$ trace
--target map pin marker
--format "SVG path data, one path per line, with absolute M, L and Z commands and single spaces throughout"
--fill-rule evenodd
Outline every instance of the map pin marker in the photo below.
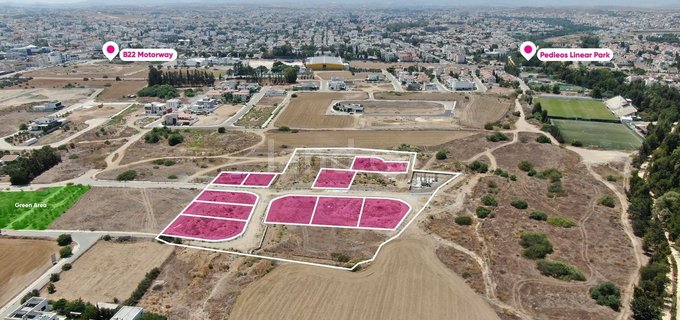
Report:
M 118 44 L 112 41 L 108 41 L 110 42 L 107 42 L 103 45 L 102 50 L 104 54 L 109 60 L 110 61 L 114 59 L 117 55 L 119 53 L 119 49 Z
M 528 60 L 529 60 L 535 55 L 536 51 L 536 46 L 533 42 L 529 41 L 526 41 L 521 44 L 519 48 L 520 49 L 520 53 Z

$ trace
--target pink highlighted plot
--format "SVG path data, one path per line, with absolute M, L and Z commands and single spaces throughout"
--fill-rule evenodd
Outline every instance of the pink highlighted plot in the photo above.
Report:
M 297 196 L 289 195 L 274 199 L 269 206 L 267 216 L 265 222 L 270 223 L 299 224 L 308 224 L 312 217 L 317 200 L 317 196 Z
M 352 170 L 328 169 L 324 169 L 326 168 L 320 170 L 313 185 L 313 188 L 335 189 L 348 189 L 350 188 L 356 174 L 356 171 Z
M 395 173 L 404 173 L 408 172 L 409 161 L 386 161 L 379 157 L 355 157 L 352 166 L 352 170 L 372 172 Z
M 270 186 L 277 174 L 269 173 L 250 173 L 243 183 L 243 186 L 266 187 Z
M 317 208 L 314 214 L 314 217 L 311 223 L 315 225 L 336 226 L 349 226 L 353 227 L 357 225 L 361 211 L 363 199 L 361 198 L 337 197 L 320 197 L 318 201 Z
M 248 173 L 225 172 L 221 172 L 218 176 L 214 181 L 213 183 L 215 184 L 232 185 L 241 185 L 247 177 Z
M 164 235 L 188 238 L 199 240 L 218 241 L 228 240 L 241 234 L 245 228 L 246 222 L 242 221 L 226 220 L 180 215 L 163 231 Z
M 200 197 L 196 200 L 228 203 L 247 204 L 254 205 L 257 201 L 257 197 L 255 194 L 244 192 L 222 191 L 210 190 L 206 190 L 199 196 Z
M 374 198 L 367 198 L 364 203 L 361 219 L 358 227 L 371 228 L 392 229 L 396 228 L 411 208 L 407 203 L 399 200 Z
M 236 219 L 244 220 L 248 219 L 253 208 L 252 206 L 244 205 L 222 204 L 215 203 L 193 202 L 182 214 L 188 214 L 209 217 Z

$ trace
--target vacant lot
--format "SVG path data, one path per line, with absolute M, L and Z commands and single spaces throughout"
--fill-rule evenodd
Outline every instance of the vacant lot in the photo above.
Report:
M 140 90 L 146 86 L 147 82 L 139 80 L 132 80 L 116 81 L 112 79 L 88 80 L 86 81 L 81 78 L 69 79 L 60 79 L 34 79 L 29 81 L 29 85 L 38 88 L 62 88 L 59 90 L 90 90 L 102 88 L 104 89 L 96 98 L 97 101 L 128 101 L 127 95 L 135 94 Z
M 48 268 L 52 266 L 50 256 L 58 252 L 58 247 L 55 241 L 41 240 L 9 239 L 0 239 L 0 259 L 3 263 L 0 273 L 0 305 L 4 305 L 33 281 L 45 272 Z
M 52 229 L 106 230 L 117 231 L 126 231 L 155 233 L 159 232 L 198 194 L 199 190 L 177 189 L 146 189 L 124 188 L 99 188 L 95 187 L 82 197 L 80 201 L 48 227 Z
M 115 141 L 107 143 L 99 141 L 100 142 L 90 142 L 74 143 L 74 148 L 68 148 L 63 150 L 59 150 L 62 160 L 60 163 L 46 171 L 34 179 L 33 183 L 50 183 L 72 179 L 80 176 L 91 169 L 104 169 L 106 166 L 105 158 L 112 152 L 122 145 L 125 141 Z
M 485 123 L 501 120 L 511 109 L 514 106 L 514 102 L 506 97 L 487 94 L 482 95 L 471 95 L 469 101 L 463 104 L 458 103 L 454 112 L 454 113 L 460 120 L 462 126 L 477 128 L 483 128 Z
M 367 98 L 367 94 L 363 92 L 359 93 L 298 93 L 298 97 L 293 98 L 278 117 L 275 123 L 276 127 L 287 126 L 293 128 L 353 128 L 355 123 L 355 118 L 351 116 L 337 115 L 326 115 L 327 109 L 332 100 L 361 100 Z
M 456 101 L 461 99 L 467 94 L 456 93 L 428 92 L 376 92 L 374 95 L 375 99 L 382 100 L 414 100 L 437 101 Z
M 138 91 L 145 87 L 148 83 L 145 81 L 134 81 L 126 80 L 124 81 L 112 81 L 104 83 L 105 88 L 104 91 L 97 96 L 97 101 L 127 101 L 127 95 L 136 95 Z M 106 86 L 107 83 L 111 86 Z
M 206 175 L 213 177 L 216 171 L 207 169 L 228 163 L 227 159 L 222 158 L 184 159 L 160 159 L 104 171 L 97 175 L 97 179 L 115 180 L 118 175 L 127 170 L 135 170 L 137 174 L 136 180 L 153 181 L 184 181 L 189 177 L 198 172 L 210 170 Z
M 592 119 L 617 120 L 617 117 L 609 111 L 602 101 L 597 100 L 585 99 L 552 98 L 544 97 L 540 97 L 538 100 L 544 110 L 547 110 L 550 117 L 570 118 L 579 119 Z
M 238 105 L 224 104 L 218 107 L 215 111 L 207 115 L 197 115 L 198 121 L 195 125 L 200 126 L 217 125 L 223 123 L 229 119 L 239 111 L 243 106 L 243 105 L 236 104 Z
M 351 147 L 384 148 L 391 149 L 403 144 L 407 144 L 417 146 L 430 146 L 442 144 L 452 140 L 458 139 L 475 134 L 475 132 L 465 131 L 365 131 L 354 130 L 350 131 L 312 131 L 293 133 L 273 132 L 267 133 L 267 138 L 266 145 L 277 148 L 283 145 L 291 147 Z
M 366 79 L 367 76 L 373 73 L 367 73 L 359 72 L 353 73 L 349 71 L 318 71 L 314 73 L 319 77 L 324 80 L 330 80 L 334 78 L 342 78 L 345 80 L 361 80 Z
M 69 105 L 85 98 L 89 96 L 93 91 L 92 89 L 82 88 L 63 89 L 59 87 L 55 89 L 38 88 L 24 89 L 6 89 L 0 90 L 0 109 L 31 103 L 39 104 L 39 102 L 43 102 L 55 100 L 61 101 L 68 106 Z
M 234 306 L 231 318 L 236 319 L 447 319 L 499 319 L 486 302 L 470 289 L 460 277 L 445 267 L 424 243 L 413 240 L 398 240 L 385 247 L 374 264 L 357 273 L 289 264 L 278 268 L 245 289 Z
M 84 64 L 65 66 L 59 66 L 32 71 L 25 73 L 24 76 L 39 77 L 79 78 L 81 79 L 85 77 L 92 78 L 100 78 L 107 77 L 113 79 L 117 76 L 123 77 L 146 77 L 149 64 L 143 63 L 117 64 L 106 62 L 97 62 L 99 63 Z
M 364 116 L 401 116 L 418 115 L 423 116 L 444 115 L 444 104 L 434 102 L 406 101 L 343 101 L 340 103 L 356 103 L 364 105 Z
M 116 299 L 122 301 L 128 298 L 143 279 L 146 273 L 156 267 L 160 267 L 173 251 L 174 247 L 157 243 L 149 240 L 140 240 L 131 242 L 99 241 L 74 263 L 72 269 L 61 273 L 59 281 L 55 283 L 56 293 L 50 294 L 43 290 L 40 295 L 55 300 L 63 298 L 70 300 L 82 299 L 93 304 L 99 302 L 112 302 Z
M 22 229 L 43 230 L 52 222 L 78 201 L 81 196 L 87 192 L 90 188 L 89 186 L 75 185 L 74 186 L 54 187 L 47 188 L 36 191 L 6 192 L 0 193 L 0 228 L 13 229 Z
M 234 131 L 228 131 L 225 133 L 219 133 L 215 130 L 179 130 L 184 137 L 184 142 L 174 146 L 169 146 L 167 140 L 163 139 L 156 144 L 146 143 L 143 138 L 130 146 L 120 164 L 125 164 L 141 160 L 157 158 L 189 156 L 209 156 L 222 155 L 235 152 L 252 146 L 261 141 L 260 137 L 254 133 Z
M 585 121 L 563 120 L 553 120 L 553 122 L 559 129 L 567 144 L 576 141 L 581 142 L 584 146 L 605 148 L 610 149 L 616 149 L 635 150 L 640 147 L 642 140 L 638 135 L 621 123 L 609 123 Z

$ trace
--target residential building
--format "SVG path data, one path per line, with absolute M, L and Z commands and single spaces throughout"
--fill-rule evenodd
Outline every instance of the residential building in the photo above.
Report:
M 172 126 L 191 126 L 199 120 L 190 114 L 183 112 L 173 112 L 165 115 L 163 122 L 165 125 Z
M 111 319 L 112 320 L 137 320 L 141 318 L 143 314 L 143 308 L 139 307 L 126 306 L 122 306 Z
M 173 109 L 169 107 L 166 103 L 161 103 L 151 102 L 153 103 L 148 103 L 144 105 L 144 108 L 145 114 L 150 115 L 163 115 L 169 112 L 173 112 Z
M 357 113 L 362 113 L 364 112 L 364 108 L 362 104 L 354 103 L 336 103 L 333 107 L 333 109 L 340 112 L 344 112 L 352 114 Z
M 328 82 L 328 86 L 330 90 L 337 91 L 342 91 L 346 90 L 346 84 L 343 78 L 333 78 Z
M 190 109 L 192 113 L 209 113 L 213 111 L 217 107 L 217 103 L 216 99 L 212 98 L 205 97 L 195 102 L 190 108 Z
M 459 79 L 451 78 L 447 79 L 447 84 L 450 89 L 458 91 L 468 91 L 475 90 L 476 88 L 475 83 L 471 81 Z
M 48 102 L 44 104 L 40 105 L 33 106 L 31 110 L 35 112 L 52 112 L 63 109 L 64 105 L 59 101 L 54 101 L 52 102 Z
M 25 302 L 18 308 L 9 314 L 4 320 L 18 320 L 22 319 L 41 320 L 57 320 L 57 314 L 53 312 L 50 312 L 50 307 L 46 298 L 38 297 L 32 297 Z

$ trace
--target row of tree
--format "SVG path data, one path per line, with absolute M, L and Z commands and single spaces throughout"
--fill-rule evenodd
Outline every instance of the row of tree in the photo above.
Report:
M 61 162 L 61 156 L 57 150 L 48 146 L 45 146 L 40 149 L 33 150 L 29 156 L 25 157 L 21 157 L 14 161 L 9 163 L 4 169 L 9 176 L 12 185 L 24 185 L 28 184 L 36 177 Z
M 188 69 L 183 71 L 182 69 L 169 71 L 162 71 L 153 66 L 149 66 L 148 77 L 148 86 L 150 87 L 156 85 L 170 85 L 176 87 L 183 87 L 190 86 L 188 87 L 205 86 L 213 86 L 215 81 L 215 77 L 213 73 L 207 70 L 195 69 Z

